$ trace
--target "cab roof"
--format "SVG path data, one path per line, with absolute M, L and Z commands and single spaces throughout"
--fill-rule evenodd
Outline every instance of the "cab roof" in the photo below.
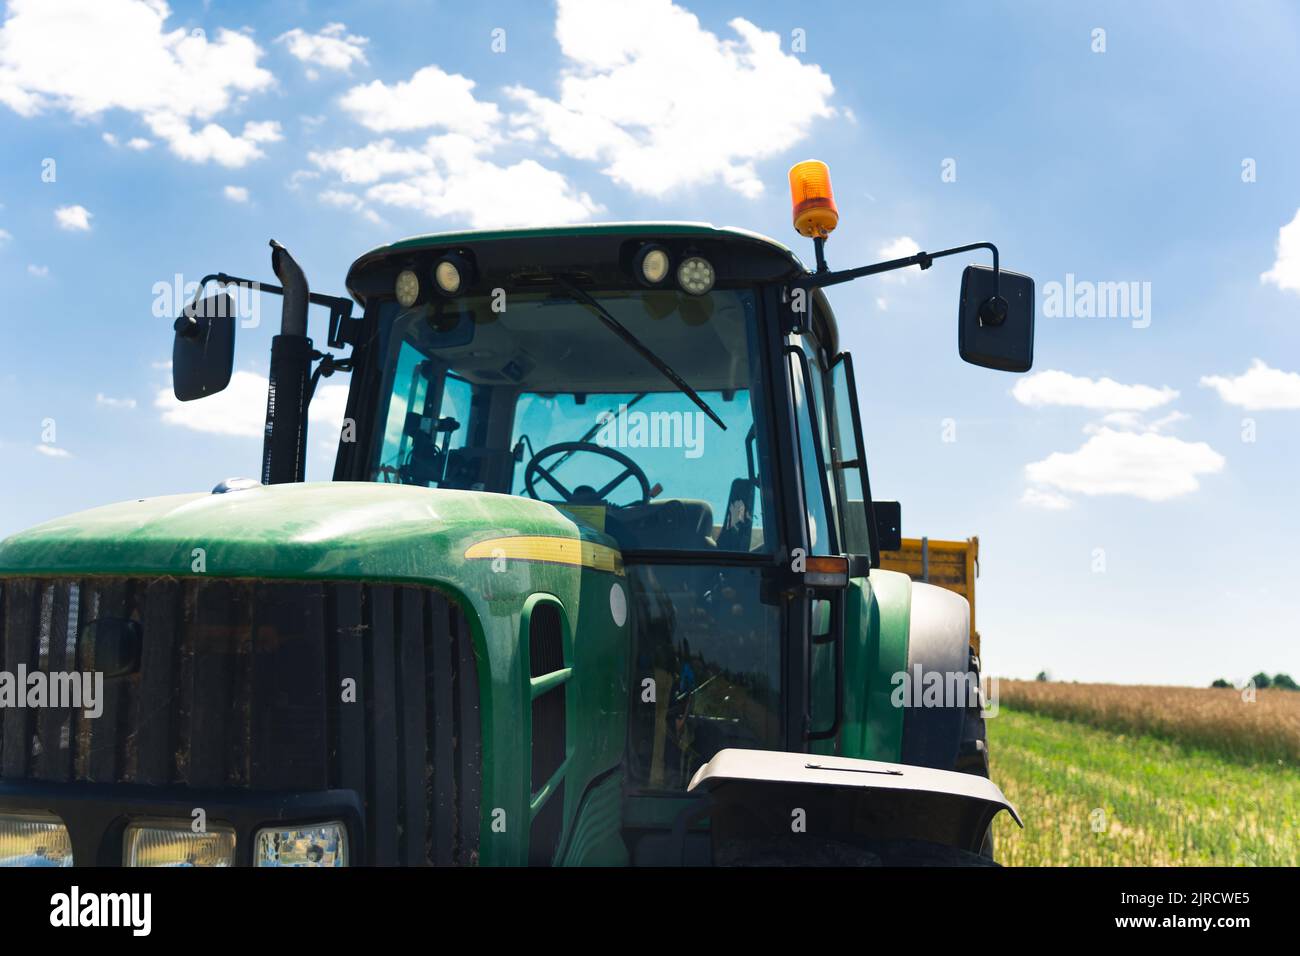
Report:
M 572 251 L 577 254 L 598 249 L 603 260 L 606 243 L 630 239 L 657 239 L 671 244 L 690 243 L 696 240 L 714 245 L 745 246 L 768 263 L 768 270 L 761 281 L 770 281 L 781 275 L 795 276 L 808 270 L 790 247 L 762 234 L 738 227 L 718 227 L 705 222 L 654 221 L 594 223 L 457 231 L 417 235 L 374 248 L 358 257 L 349 268 L 346 284 L 353 297 L 362 304 L 373 294 L 389 294 L 391 277 L 376 284 L 375 270 L 387 271 L 392 268 L 384 260 L 426 256 L 435 250 L 457 247 L 490 248 L 499 241 L 518 252 L 520 244 L 549 240 L 547 257 L 572 243 L 587 249 Z M 828 327 L 824 330 L 823 344 L 834 350 L 838 344 L 836 320 L 822 290 L 815 289 L 813 298 Z
M 377 247 L 358 257 L 352 269 L 364 260 L 389 253 L 434 247 L 512 239 L 577 237 L 594 235 L 641 236 L 697 236 L 723 239 L 732 238 L 763 243 L 787 255 L 796 266 L 803 268 L 799 259 L 787 246 L 759 233 L 736 227 L 716 227 L 709 223 L 664 221 L 660 222 L 617 222 L 474 230 L 422 234 Z

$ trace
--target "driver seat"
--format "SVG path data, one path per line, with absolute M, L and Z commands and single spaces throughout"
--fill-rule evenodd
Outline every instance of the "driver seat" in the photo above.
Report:
M 619 536 L 626 547 L 656 549 L 713 550 L 716 546 L 710 535 L 713 529 L 713 515 L 711 506 L 707 501 L 690 499 L 666 499 L 642 505 L 635 505 L 624 508 L 619 516 L 619 523 L 624 532 Z

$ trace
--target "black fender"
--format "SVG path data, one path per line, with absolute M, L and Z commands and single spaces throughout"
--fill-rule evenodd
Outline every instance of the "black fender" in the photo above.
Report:
M 708 816 L 715 865 L 987 865 L 992 861 L 978 854 L 995 816 L 1004 809 L 1020 824 L 1019 813 L 990 779 L 966 773 L 843 757 L 726 748 L 713 756 L 694 776 L 687 790 L 704 799 L 686 812 L 698 819 Z M 679 816 L 678 839 L 684 841 L 688 819 Z M 958 852 L 934 855 L 934 845 Z M 804 823 L 805 830 L 792 830 L 792 820 Z
M 923 706 L 921 683 L 926 675 L 941 674 L 947 689 L 970 673 L 969 626 L 969 604 L 961 595 L 927 583 L 913 582 L 911 590 L 907 671 L 900 684 L 900 675 L 895 675 L 894 702 L 904 708 L 901 759 L 903 764 L 951 771 L 956 764 L 962 737 L 964 714 L 969 699 L 953 700 L 945 693 L 942 706 Z

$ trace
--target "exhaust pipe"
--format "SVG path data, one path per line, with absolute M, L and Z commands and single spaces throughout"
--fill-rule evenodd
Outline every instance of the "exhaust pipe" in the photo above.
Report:
M 304 272 L 286 248 L 272 239 L 272 267 L 283 288 L 281 331 L 272 341 L 270 372 L 263 452 L 262 484 L 300 482 L 304 480 L 308 422 L 307 413 L 312 355 L 312 341 L 307 336 L 307 314 L 310 293 Z

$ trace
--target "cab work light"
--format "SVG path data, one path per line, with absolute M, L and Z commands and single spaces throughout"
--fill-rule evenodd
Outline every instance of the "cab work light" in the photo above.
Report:
M 715 279 L 715 273 L 711 263 L 699 256 L 690 256 L 682 261 L 677 270 L 677 280 L 683 290 L 692 295 L 704 295 L 712 289 Z
M 349 865 L 347 830 L 343 822 L 334 822 L 287 828 L 269 828 L 258 831 L 254 845 L 254 866 L 259 867 L 345 867 Z
M 412 270 L 403 270 L 396 278 L 394 291 L 398 302 L 403 308 L 408 308 L 415 304 L 419 296 L 420 288 L 418 276 Z
M 825 239 L 838 225 L 838 212 L 834 201 L 828 166 L 824 163 L 814 159 L 795 164 L 789 171 L 793 224 L 798 233 L 808 238 Z
M 440 258 L 436 263 L 433 271 L 435 284 L 444 296 L 454 296 L 460 293 L 466 285 L 472 281 L 472 264 L 463 256 L 453 253 L 448 253 Z
M 68 829 L 54 813 L 31 813 L 0 813 L 0 867 L 72 867 L 73 855 Z
M 659 286 L 668 275 L 670 268 L 670 262 L 667 250 L 659 245 L 650 243 L 641 247 L 636 254 L 635 263 L 635 270 L 638 280 L 648 286 Z
M 193 832 L 189 821 L 156 821 L 145 824 L 132 824 L 127 828 L 124 841 L 124 867 L 233 867 L 236 836 L 232 827 L 211 825 L 203 832 Z

